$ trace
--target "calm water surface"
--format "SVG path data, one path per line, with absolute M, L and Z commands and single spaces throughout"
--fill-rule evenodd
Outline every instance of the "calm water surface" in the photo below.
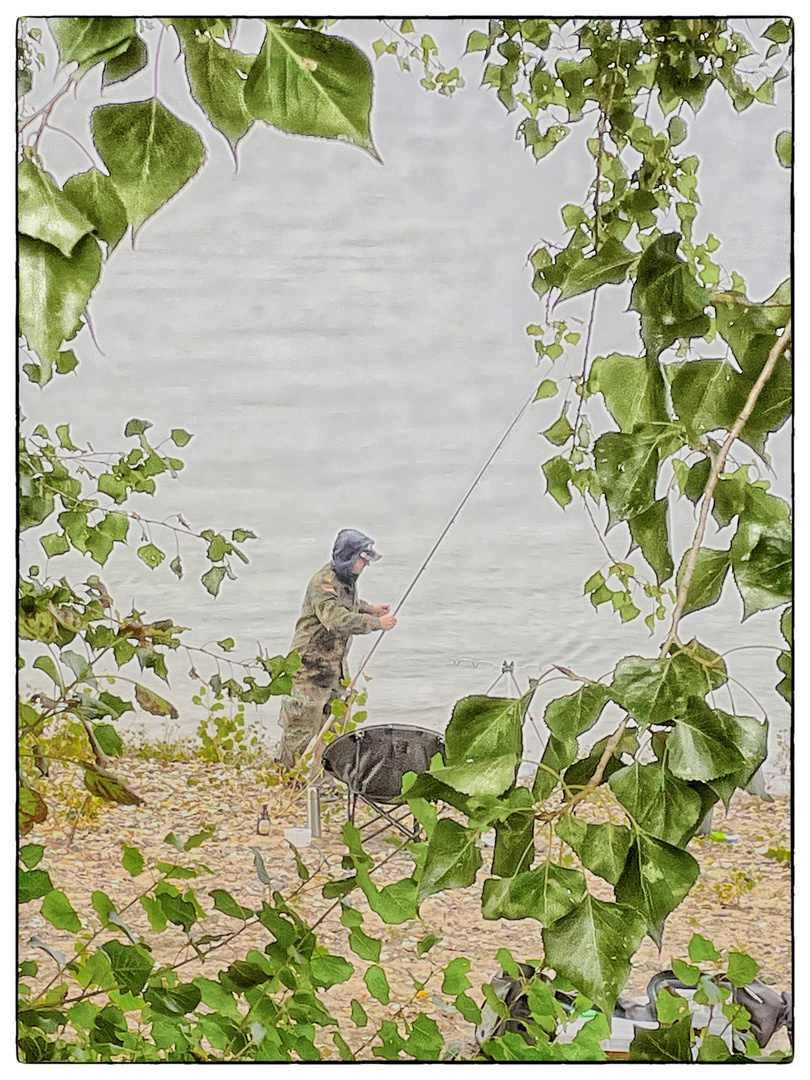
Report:
M 100 574 L 123 611 L 133 602 L 151 618 L 173 616 L 197 646 L 232 636 L 237 659 L 287 651 L 307 579 L 326 561 L 337 529 L 356 526 L 374 537 L 384 559 L 364 573 L 361 592 L 370 601 L 397 602 L 492 448 L 541 376 L 525 326 L 544 317 L 530 287 L 527 255 L 540 238 L 562 240 L 559 206 L 582 198 L 590 180 L 590 160 L 574 135 L 538 166 L 513 138 L 514 125 L 492 95 L 478 89 L 474 60 L 467 89 L 450 101 L 426 94 L 393 63 L 377 65 L 373 132 L 385 166 L 346 145 L 288 137 L 259 126 L 242 142 L 238 175 L 223 139 L 208 132 L 209 164 L 197 180 L 143 229 L 134 251 L 124 244 L 107 267 L 91 308 L 102 357 L 83 331 L 78 376 L 57 378 L 44 392 L 22 386 L 22 407 L 32 424 L 71 421 L 74 440 L 111 450 L 123 445 L 122 428 L 131 416 L 153 421 L 156 440 L 177 426 L 194 433 L 181 479 L 127 505 L 152 520 L 180 511 L 194 529 L 248 527 L 261 538 L 243 545 L 252 560 L 214 601 L 197 581 L 207 566 L 188 543 L 182 548 L 186 574 L 180 583 L 165 569 L 150 574 L 131 552 L 117 552 Z M 560 414 L 561 396 L 529 409 L 472 497 L 368 667 L 371 719 L 443 728 L 457 697 L 486 690 L 509 659 L 521 686 L 556 662 L 594 679 L 608 672 L 623 654 L 655 655 L 663 631 L 651 639 L 641 620 L 622 627 L 604 608 L 594 613 L 581 585 L 606 559 L 588 517 L 574 504 L 564 512 L 547 496 L 540 466 L 551 446 L 538 434 Z M 775 109 L 736 115 L 716 96 L 698 117 L 702 136 L 683 148 L 703 155 L 699 178 L 703 201 L 695 235 L 717 234 L 724 264 L 741 272 L 759 300 L 789 273 L 788 176 L 759 145 L 790 122 L 786 92 Z M 769 784 L 784 787 L 789 711 L 774 691 L 776 651 L 750 647 L 778 643 L 778 615 L 768 611 L 741 624 L 741 601 L 729 582 L 718 606 L 685 618 L 681 633 L 733 652 L 728 659 L 734 708 L 772 719 Z M 600 296 L 592 353 L 639 349 L 636 317 L 626 312 L 628 293 L 616 288 Z M 172 666 L 170 696 L 181 712 L 175 729 L 191 734 L 202 714 L 191 702 L 190 656 L 180 653 Z M 175 90 L 179 73 L 166 49 L 160 91 L 178 115 L 197 120 L 196 108 Z M 771 441 L 778 493 L 790 495 L 790 437 L 784 430 Z M 87 165 L 69 141 L 53 142 L 51 158 L 66 175 Z M 439 44 L 460 53 L 468 28 L 448 22 L 431 28 Z M 540 718 L 546 700 L 576 688 L 563 679 L 540 687 L 531 712 Z M 99 568 L 78 557 L 53 562 L 51 573 L 90 574 Z M 343 31 L 369 52 L 377 27 L 358 20 Z M 676 533 L 681 552 L 695 527 L 691 508 L 679 505 Z M 275 740 L 277 705 L 272 701 L 255 714 L 268 740 Z M 583 363 L 580 345 L 553 372 L 561 383 Z M 35 538 L 23 537 L 22 565 L 44 561 Z M 620 525 L 607 538 L 614 555 L 625 557 L 628 534 Z M 174 542 L 165 530 L 151 526 L 151 537 L 173 557 Z M 151 737 L 165 731 L 160 719 L 138 714 Z M 558 314 L 586 319 L 588 311 L 571 300 Z M 374 638 L 354 642 L 354 668 Z M 210 674 L 214 662 L 197 657 L 193 664 Z M 537 737 L 530 731 L 526 754 L 537 755 Z M 732 703 L 723 691 L 716 703 L 730 712 Z

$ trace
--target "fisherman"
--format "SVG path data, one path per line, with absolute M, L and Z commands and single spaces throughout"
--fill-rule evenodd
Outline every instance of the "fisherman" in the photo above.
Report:
M 279 721 L 284 733 L 277 753 L 284 768 L 291 768 L 331 713 L 331 702 L 346 692 L 340 680 L 348 678 L 346 658 L 352 635 L 391 630 L 398 622 L 387 604 L 370 604 L 358 598 L 356 587 L 357 579 L 367 565 L 381 557 L 373 548 L 374 541 L 357 529 L 343 529 L 338 534 L 333 547 L 331 562 L 320 569 L 309 582 L 290 649 L 301 656 L 303 666 L 294 674 L 291 695 L 283 699 Z

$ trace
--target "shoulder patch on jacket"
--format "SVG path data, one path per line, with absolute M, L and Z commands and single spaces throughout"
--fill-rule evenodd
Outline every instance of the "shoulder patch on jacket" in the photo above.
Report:
M 328 582 L 325 582 L 321 584 L 322 591 L 323 590 L 337 595 L 338 591 L 336 587 Z

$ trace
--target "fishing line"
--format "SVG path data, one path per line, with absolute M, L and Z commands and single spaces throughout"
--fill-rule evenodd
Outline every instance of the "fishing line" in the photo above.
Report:
M 482 467 L 440 534 L 394 610 L 395 616 L 406 601 L 459 515 L 494 459 L 505 443 L 525 411 L 535 398 L 536 392 L 534 390 L 518 411 Z M 349 692 L 354 688 L 360 676 L 379 645 L 386 632 L 381 631 L 359 668 L 350 685 Z

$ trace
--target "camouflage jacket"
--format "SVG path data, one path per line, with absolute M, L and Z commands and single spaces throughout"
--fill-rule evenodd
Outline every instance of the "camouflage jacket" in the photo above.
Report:
M 351 635 L 371 633 L 380 629 L 380 619 L 370 613 L 371 606 L 357 597 L 355 586 L 347 585 L 339 579 L 330 563 L 320 569 L 309 582 L 290 649 L 299 653 L 304 665 L 296 674 L 295 681 L 308 681 L 324 687 L 336 686 L 341 678 L 348 677 L 345 660 Z

